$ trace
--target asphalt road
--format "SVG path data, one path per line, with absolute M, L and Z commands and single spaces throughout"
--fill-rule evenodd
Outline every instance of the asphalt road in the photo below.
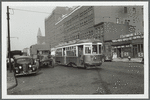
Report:
M 62 94 L 91 94 L 95 95 L 100 94 L 144 94 L 144 65 L 139 63 L 133 63 L 113 62 L 104 62 L 101 67 L 102 68 L 92 68 L 87 70 L 82 68 L 75 68 L 63 66 L 57 66 L 54 68 L 46 68 L 48 67 L 43 68 L 35 75 L 30 75 L 17 77 L 18 82 L 18 86 L 13 89 L 9 90 L 8 91 L 8 95 L 30 95 L 34 94 L 36 95 L 57 94 L 61 95 Z

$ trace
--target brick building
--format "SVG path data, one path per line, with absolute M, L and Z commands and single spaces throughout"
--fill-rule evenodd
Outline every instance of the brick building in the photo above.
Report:
M 142 32 L 143 34 L 143 7 L 141 6 L 76 6 L 78 7 L 70 8 L 62 7 L 60 11 L 59 7 L 55 9 L 51 15 L 45 20 L 45 29 L 46 43 L 50 45 L 53 47 L 63 42 L 66 42 L 71 41 L 77 39 L 87 39 L 94 38 L 103 40 L 103 42 L 112 42 L 112 40 L 117 39 L 122 35 L 138 32 Z
M 143 42 L 143 37 L 144 39 L 143 33 L 137 32 L 139 33 L 133 33 L 124 35 L 120 35 L 120 38 L 113 40 L 112 41 L 112 48 L 114 57 L 115 55 L 117 56 L 113 58 L 119 57 L 124 58 L 130 56 L 133 58 L 142 57 L 144 57 L 144 53 Z

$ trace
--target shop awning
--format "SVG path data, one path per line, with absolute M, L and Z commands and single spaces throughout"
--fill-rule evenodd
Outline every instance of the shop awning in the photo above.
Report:
M 124 41 L 116 42 L 112 42 L 112 46 L 124 45 L 131 44 L 132 43 L 131 39 L 130 41 Z
M 132 40 L 132 44 L 143 44 L 144 42 L 143 38 L 139 38 L 141 39 Z

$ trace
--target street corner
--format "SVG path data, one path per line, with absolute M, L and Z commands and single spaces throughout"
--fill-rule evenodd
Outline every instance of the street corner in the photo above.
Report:
M 11 72 L 7 71 L 7 90 L 9 90 L 17 86 L 17 80 L 15 76 L 14 77 L 14 72 Z

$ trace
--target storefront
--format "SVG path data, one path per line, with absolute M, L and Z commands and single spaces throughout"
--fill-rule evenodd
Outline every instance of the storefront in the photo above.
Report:
M 126 58 L 130 56 L 130 57 L 135 58 L 139 57 L 143 57 L 144 48 L 143 47 L 143 34 L 141 33 L 135 33 L 133 34 L 121 35 L 119 39 L 113 40 L 112 41 L 112 46 L 113 58 Z

